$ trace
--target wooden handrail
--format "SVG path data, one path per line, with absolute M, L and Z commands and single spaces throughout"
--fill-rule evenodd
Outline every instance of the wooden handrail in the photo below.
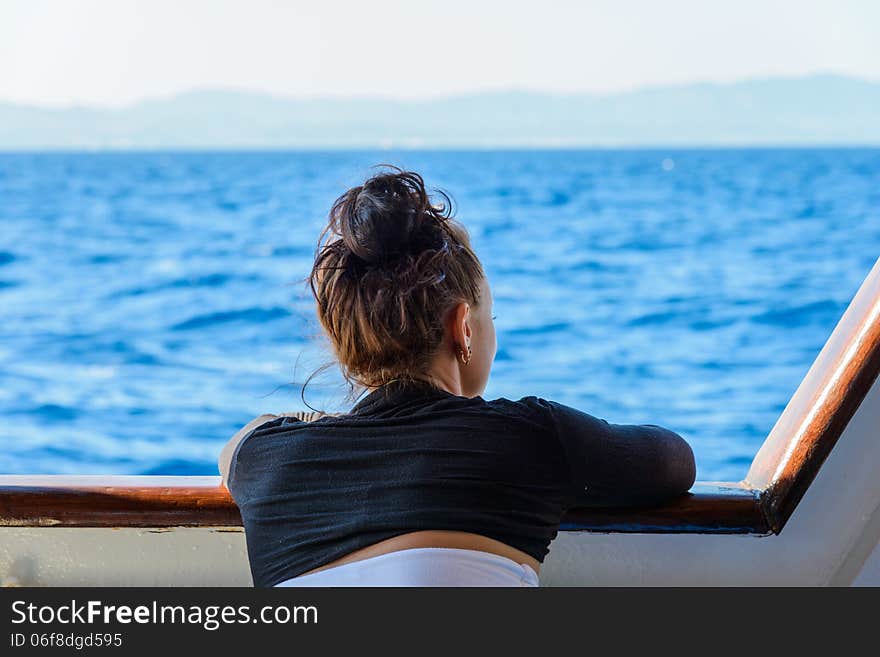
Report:
M 768 534 L 771 530 L 759 502 L 759 492 L 749 488 L 740 483 L 722 482 L 697 482 L 689 492 L 661 506 L 645 507 L 572 508 L 566 513 L 560 525 L 560 530 L 579 531 L 656 533 L 685 533 Z
M 9 475 L 0 477 L 0 525 L 20 526 L 113 527 L 121 526 L 138 527 L 194 526 L 241 527 L 241 516 L 227 489 L 219 485 L 219 477 L 85 476 L 47 475 L 40 476 Z M 692 491 L 661 507 L 645 508 L 580 508 L 570 510 L 563 519 L 561 528 L 603 531 L 699 532 L 726 533 L 767 533 L 768 526 L 760 511 L 757 492 L 740 485 L 710 482 L 697 484 Z
M 872 269 L 755 458 L 743 482 L 698 482 L 691 492 L 657 508 L 573 508 L 563 517 L 560 529 L 611 532 L 737 533 L 764 534 L 780 532 L 880 373 L 880 259 Z M 219 477 L 0 475 L 0 526 L 120 527 L 241 526 L 240 514 L 227 490 L 219 485 Z
M 226 488 L 219 485 L 219 477 L 106 476 L 98 475 L 75 476 L 57 475 L 0 475 L 0 526 L 135 527 L 206 526 L 241 526 L 241 519 L 238 509 Z
M 761 491 L 760 502 L 774 532 L 781 531 L 880 373 L 880 259 L 877 260 L 755 457 L 744 480 L 748 486 Z

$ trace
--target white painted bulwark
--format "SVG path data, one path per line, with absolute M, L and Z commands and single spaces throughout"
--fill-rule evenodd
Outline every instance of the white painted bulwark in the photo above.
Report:
M 252 586 L 252 581 L 248 566 L 244 534 L 241 528 L 190 528 L 152 529 L 132 528 L 2 527 L 0 531 L 0 580 L 4 585 L 37 586 Z

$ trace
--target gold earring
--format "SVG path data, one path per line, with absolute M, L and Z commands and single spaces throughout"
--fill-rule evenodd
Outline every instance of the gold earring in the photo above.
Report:
M 470 345 L 468 345 L 467 350 L 467 356 L 466 358 L 463 349 L 459 349 L 459 355 L 463 364 L 467 365 L 470 360 L 472 351 Z

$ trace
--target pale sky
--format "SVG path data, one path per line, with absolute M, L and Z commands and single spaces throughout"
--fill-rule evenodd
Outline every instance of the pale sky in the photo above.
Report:
M 697 81 L 733 81 L 745 78 L 832 72 L 880 81 L 880 0 L 656 0 L 530 0 L 443 0 L 435 2 L 416 0 L 275 0 L 0 0 L 0 100 L 53 105 L 79 104 L 117 106 L 194 89 L 217 88 L 263 91 L 286 96 L 373 96 L 419 98 L 498 89 L 609 92 L 646 86 Z

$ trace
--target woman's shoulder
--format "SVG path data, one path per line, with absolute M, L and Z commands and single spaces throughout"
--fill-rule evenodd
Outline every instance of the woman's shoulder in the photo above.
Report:
M 505 413 L 529 419 L 549 428 L 557 433 L 565 433 L 574 430 L 585 431 L 583 430 L 599 431 L 603 430 L 609 425 L 606 421 L 569 405 L 543 397 L 535 395 L 528 395 L 516 399 L 500 398 L 492 400 L 487 403 Z
M 548 402 L 544 398 L 534 395 L 529 395 L 513 399 L 506 397 L 500 397 L 486 401 L 487 403 L 504 408 L 508 408 L 532 411 L 544 409 Z
M 257 419 L 256 424 L 252 424 L 250 432 L 253 435 L 265 434 L 271 430 L 279 428 L 298 428 L 313 424 L 321 424 L 317 421 L 327 421 L 344 415 L 340 413 L 327 413 L 320 411 L 296 411 L 278 414 L 261 416 Z
M 539 423 L 543 426 L 547 426 L 552 420 L 551 416 L 552 402 L 542 397 L 533 394 L 513 399 L 505 397 L 501 397 L 484 401 L 493 410 L 506 415 L 513 416 Z

